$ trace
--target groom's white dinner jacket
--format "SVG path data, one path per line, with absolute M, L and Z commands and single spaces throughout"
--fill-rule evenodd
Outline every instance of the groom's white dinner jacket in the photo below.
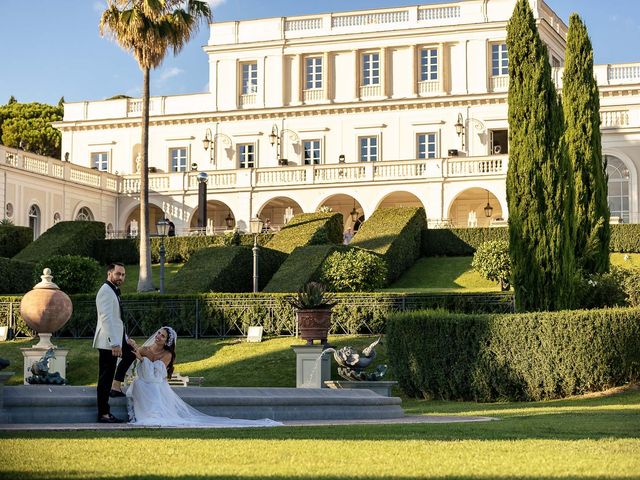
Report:
M 124 326 L 121 318 L 119 302 L 115 291 L 105 282 L 100 289 L 96 297 L 96 303 L 98 319 L 93 344 L 93 348 L 104 349 L 111 349 L 112 347 L 121 346 L 124 330 Z

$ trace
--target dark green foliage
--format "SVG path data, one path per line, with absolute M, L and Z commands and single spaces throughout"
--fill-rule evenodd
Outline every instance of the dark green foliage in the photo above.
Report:
M 500 283 L 502 290 L 508 289 L 511 273 L 511 264 L 509 254 L 509 245 L 507 241 L 501 240 L 497 241 L 492 241 L 481 244 L 474 255 L 472 263 L 472 268 L 478 272 L 486 279 Z
M 569 157 L 574 173 L 575 197 L 575 217 L 576 229 L 575 254 L 578 265 L 587 273 L 602 273 L 608 271 L 609 265 L 610 216 L 607 201 L 607 186 L 606 167 L 603 161 L 601 144 L 599 90 L 593 69 L 593 49 L 585 26 L 578 15 L 574 13 L 570 16 L 563 81 L 562 96 L 564 116 L 566 124 L 565 137 Z
M 298 291 L 302 286 L 311 281 L 319 279 L 319 270 L 323 262 L 328 255 L 336 249 L 341 247 L 331 244 L 313 245 L 302 247 L 297 247 L 285 260 L 266 286 L 264 292 L 277 292 L 290 293 Z
M 99 239 L 104 239 L 105 235 L 105 224 L 102 222 L 80 221 L 67 221 L 58 223 L 42 234 L 38 239 L 31 243 L 14 257 L 17 260 L 28 261 L 32 263 L 36 263 L 41 260 L 46 259 L 54 255 L 76 255 L 88 257 L 93 257 L 94 246 L 94 242 Z
M 297 215 L 274 236 L 267 244 L 268 247 L 289 254 L 297 247 L 310 245 L 331 244 L 342 244 L 342 215 L 338 213 L 326 213 L 318 212 Z
M 387 266 L 387 283 L 390 284 L 415 263 L 420 256 L 423 230 L 427 229 L 424 208 L 408 207 L 400 207 L 396 208 L 379 208 L 362 225 L 353 239 L 350 245 L 372 251 L 382 256 Z
M 380 288 L 384 285 L 387 271 L 385 262 L 380 256 L 362 249 L 351 247 L 343 251 L 335 251 L 325 259 L 321 267 L 321 281 L 326 284 L 329 290 L 336 292 L 356 292 L 371 291 Z
M 551 76 L 547 50 L 538 34 L 534 17 L 527 0 L 518 0 L 507 28 L 507 43 L 509 59 L 509 75 L 508 112 L 510 153 L 507 180 L 507 198 L 509 214 L 510 252 L 512 263 L 512 283 L 515 289 L 517 309 L 521 311 L 568 309 L 574 303 L 575 266 L 573 243 L 575 235 L 574 212 L 573 176 L 562 137 L 564 128 L 560 103 Z
M 386 341 L 389 358 L 394 367 L 394 374 L 404 392 L 409 396 L 455 400 L 493 401 L 502 400 L 535 400 L 550 399 L 602 390 L 637 379 L 640 372 L 640 309 L 607 309 L 605 310 L 546 312 L 505 315 L 469 315 L 453 314 L 441 311 L 427 311 L 393 314 L 388 317 Z
M 610 271 L 600 274 L 588 274 L 584 277 L 580 279 L 577 290 L 580 300 L 579 306 L 584 309 L 599 308 L 622 306 L 627 306 L 627 293 L 625 290 L 626 280 L 628 276 L 633 274 L 627 270 L 616 267 L 612 267 Z
M 611 252 L 632 253 L 640 253 L 640 224 L 616 224 L 611 226 L 611 237 L 609 247 Z
M 424 230 L 422 236 L 422 252 L 424 256 L 471 256 L 481 244 L 488 241 L 501 240 L 509 241 L 509 233 L 508 228 L 500 227 L 487 228 L 485 227 L 471 228 L 433 229 Z
M 188 261 L 193 252 L 207 247 L 239 244 L 246 246 L 253 246 L 253 235 L 247 234 L 234 236 L 219 235 L 211 236 L 193 236 L 165 237 L 165 261 L 169 263 L 182 263 Z M 107 264 L 114 261 L 119 261 L 126 264 L 137 264 L 139 260 L 139 238 L 121 239 L 99 240 L 95 242 L 94 251 L 94 257 L 102 264 Z M 151 240 L 151 256 L 154 263 L 159 263 L 160 238 L 154 236 Z M 274 234 L 258 234 L 258 245 L 264 245 L 272 238 Z
M 41 155 L 60 158 L 61 135 L 60 131 L 52 127 L 50 123 L 62 120 L 63 116 L 63 109 L 61 105 L 54 106 L 38 103 L 20 103 L 10 100 L 8 104 L 0 106 L 0 139 L 3 145 L 15 148 L 19 147 L 22 140 L 24 150 Z
M 309 282 L 303 286 L 294 296 L 287 297 L 288 303 L 296 310 L 322 310 L 331 309 L 337 302 L 334 295 L 327 292 L 326 286 L 318 282 Z
M 22 250 L 30 243 L 33 241 L 33 232 L 31 228 L 11 225 L 0 225 L 0 257 L 12 257 Z
M 36 264 L 32 274 L 33 284 L 38 283 L 45 268 L 49 268 L 53 277 L 53 282 L 64 292 L 68 294 L 89 293 L 97 291 L 98 287 L 104 280 L 106 274 L 97 261 L 91 258 L 74 255 L 55 255 Z
M 187 262 L 178 272 L 169 286 L 169 291 L 177 293 L 222 292 L 251 292 L 253 288 L 253 253 L 250 248 L 242 246 L 220 246 L 216 247 L 209 247 L 195 251 Z M 263 288 L 278 269 L 286 257 L 284 253 L 261 246 L 258 253 L 259 271 L 259 288 Z
M 637 268 L 625 271 L 622 281 L 622 288 L 625 293 L 626 298 L 625 299 L 628 306 L 635 307 L 640 307 L 640 269 Z
M 33 277 L 34 264 L 30 263 L 2 257 L 0 257 L 0 294 L 20 294 L 28 292 L 34 286 Z

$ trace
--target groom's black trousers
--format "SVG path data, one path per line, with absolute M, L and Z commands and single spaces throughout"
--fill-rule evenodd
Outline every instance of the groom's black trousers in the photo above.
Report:
M 106 415 L 110 413 L 109 396 L 113 380 L 123 381 L 127 371 L 135 359 L 132 349 L 123 338 L 122 349 L 122 358 L 116 369 L 118 357 L 112 355 L 112 349 L 98 349 L 99 355 L 99 374 L 97 386 L 97 394 L 98 416 Z

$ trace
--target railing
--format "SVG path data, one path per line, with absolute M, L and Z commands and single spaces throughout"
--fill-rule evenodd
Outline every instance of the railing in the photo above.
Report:
M 377 84 L 378 85 L 368 85 L 360 86 L 360 97 L 362 98 L 373 97 L 377 97 L 381 95 L 382 93 L 381 85 Z
M 460 6 L 449 6 L 447 7 L 434 7 L 420 8 L 418 12 L 418 21 L 429 21 L 447 19 L 455 19 L 460 18 Z
M 504 91 L 508 90 L 509 82 L 509 75 L 500 75 L 496 76 L 490 76 L 490 87 L 491 91 Z
M 322 28 L 322 18 L 307 18 L 309 19 L 291 20 L 287 20 L 285 23 L 285 31 L 293 31 L 312 30 L 316 30 Z
M 324 93 L 323 89 L 308 89 L 303 91 L 303 95 L 305 103 L 306 102 L 315 101 L 319 101 L 323 99 L 323 93 Z
M 207 184 L 209 188 L 213 187 L 220 188 L 232 188 L 236 186 L 237 178 L 235 171 L 229 171 L 227 172 L 208 172 L 208 179 Z M 188 189 L 198 189 L 198 178 L 197 174 L 189 174 L 188 183 Z
M 239 104 L 240 102 L 240 107 L 250 106 L 254 106 L 256 103 L 256 99 L 257 97 L 255 93 L 251 93 L 253 94 L 244 94 L 240 95 Z
M 42 175 L 52 178 L 105 189 L 113 192 L 117 192 L 119 188 L 119 182 L 118 177 L 107 172 L 102 172 L 92 169 L 56 159 L 5 147 L 0 144 L 0 158 L 4 158 L 4 163 L 9 166 L 17 169 Z
M 507 156 L 496 156 L 494 157 L 485 157 L 481 159 L 458 159 L 450 158 L 445 161 L 446 165 L 445 169 L 447 177 L 456 177 L 496 175 L 506 175 L 507 171 Z
M 427 161 L 415 161 L 410 163 L 392 163 L 386 164 L 382 162 L 374 164 L 374 179 L 379 180 L 384 180 L 400 178 L 415 178 L 424 176 L 427 169 Z
M 606 128 L 624 127 L 629 125 L 629 112 L 626 110 L 622 110 L 618 111 L 600 111 L 601 127 Z
M 634 64 L 626 64 L 612 65 L 608 66 L 608 70 L 607 75 L 609 83 L 640 83 L 640 63 L 636 63 Z
M 275 185 L 286 185 L 306 183 L 306 175 L 307 171 L 305 167 L 299 167 L 301 168 L 296 168 L 260 170 L 256 172 L 256 186 Z
M 130 116 L 136 116 L 141 115 L 142 111 L 143 103 L 143 99 L 127 99 L 127 114 Z M 149 104 L 149 113 L 153 113 L 155 110 L 155 103 L 156 103 L 154 99 L 150 99 Z
M 397 10 L 391 11 L 359 14 L 353 15 L 341 15 L 332 17 L 332 28 L 350 27 L 374 24 L 383 24 L 407 22 L 409 19 L 409 15 L 408 10 Z
M 428 81 L 420 81 L 418 84 L 418 93 L 422 95 L 437 93 L 440 89 L 440 84 L 438 80 L 430 80 Z

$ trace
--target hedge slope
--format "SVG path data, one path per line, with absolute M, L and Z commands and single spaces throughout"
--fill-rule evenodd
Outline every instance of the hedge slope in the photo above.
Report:
M 318 213 L 304 213 L 296 216 L 275 235 L 266 245 L 269 248 L 289 254 L 297 247 L 310 245 L 331 244 L 341 244 L 343 240 L 342 233 L 343 228 L 342 215 L 339 213 Z
M 353 239 L 350 245 L 359 247 L 380 254 L 386 262 L 388 271 L 387 283 L 391 283 L 415 263 L 421 254 L 422 232 L 427 228 L 425 212 L 423 208 L 409 207 L 400 207 L 396 208 L 382 208 L 375 211 L 371 217 L 364 222 Z
M 93 257 L 94 241 L 105 238 L 105 224 L 101 222 L 79 221 L 67 221 L 58 223 L 46 231 L 37 239 L 31 243 L 19 253 L 13 257 L 14 259 L 34 263 L 48 258 L 54 255 L 76 255 L 88 257 Z
M 29 227 L 25 227 L 10 225 L 2 225 L 0 228 L 0 257 L 12 257 L 18 253 L 33 241 L 33 230 Z
M 338 247 L 330 244 L 328 245 L 314 245 L 302 247 L 297 247 L 287 258 L 266 286 L 264 292 L 296 292 L 304 285 L 310 281 L 316 280 L 321 266 L 325 259 Z
M 20 294 L 28 292 L 37 282 L 33 282 L 34 264 L 17 260 L 0 257 L 0 294 Z

